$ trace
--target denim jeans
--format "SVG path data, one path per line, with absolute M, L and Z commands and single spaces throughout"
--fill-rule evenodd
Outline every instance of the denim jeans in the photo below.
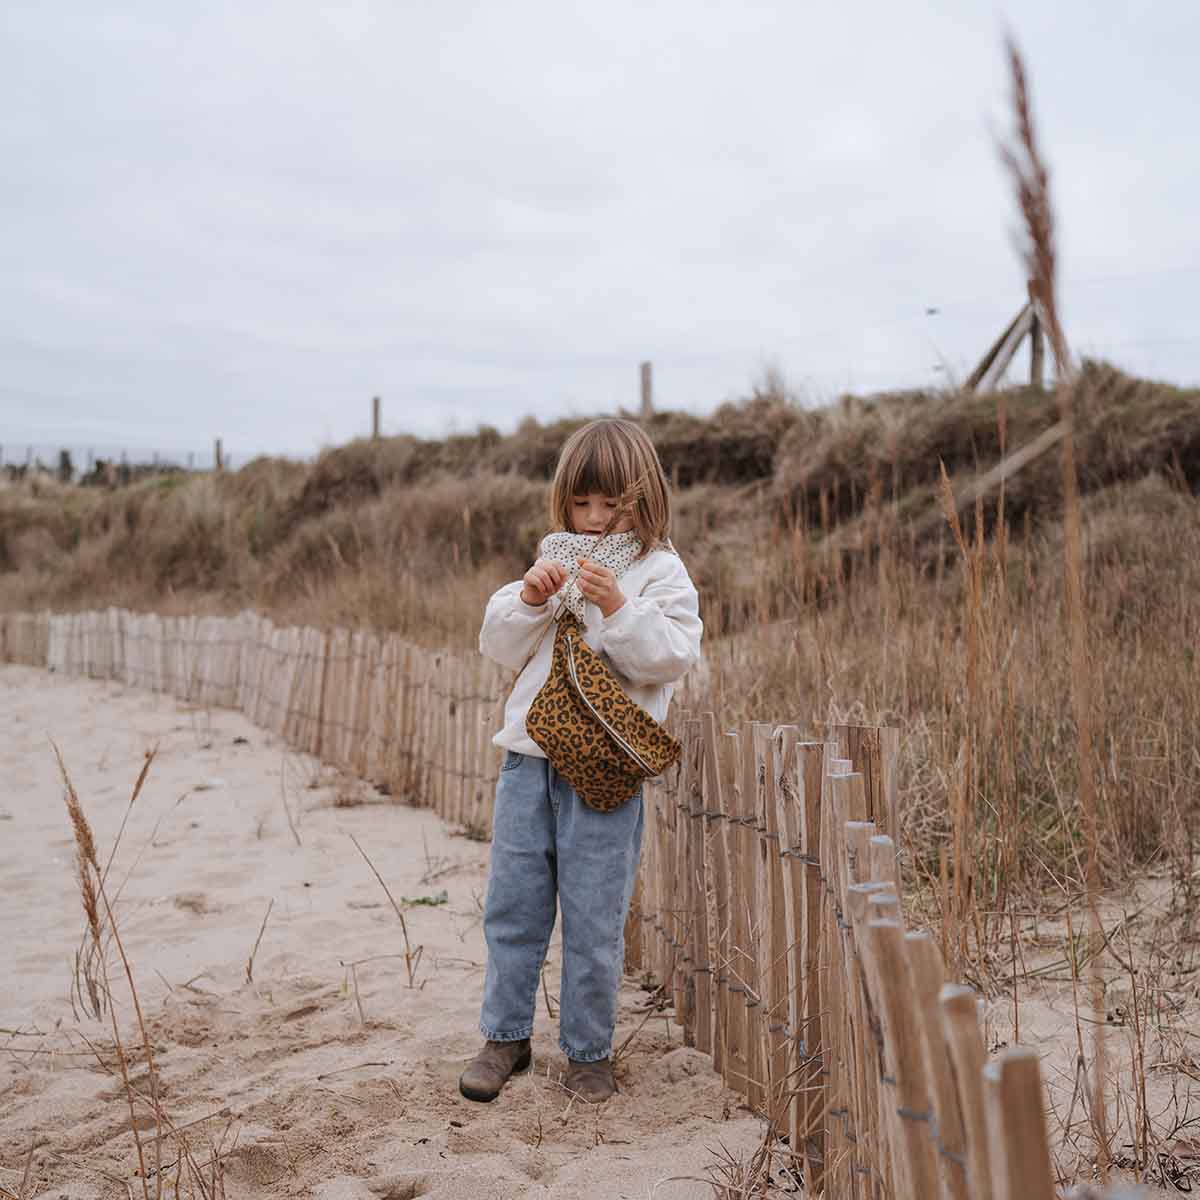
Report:
M 540 973 L 555 921 L 557 899 L 562 915 L 562 975 L 560 993 L 560 1047 L 572 1061 L 595 1061 L 610 1055 L 624 955 L 624 926 L 637 870 L 643 826 L 643 806 L 640 792 L 614 812 L 599 812 L 587 806 L 546 760 L 508 751 L 497 784 L 484 929 L 489 950 L 480 1023 L 485 1039 L 510 1042 L 531 1037 Z

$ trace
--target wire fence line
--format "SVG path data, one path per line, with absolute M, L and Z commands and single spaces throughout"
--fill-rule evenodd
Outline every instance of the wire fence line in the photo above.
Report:
M 975 991 L 946 980 L 941 951 L 932 933 L 905 929 L 896 855 L 898 730 L 833 724 L 810 736 L 795 726 L 756 722 L 722 732 L 715 714 L 678 708 L 672 725 L 684 748 L 681 764 L 647 786 L 644 849 L 626 933 L 626 968 L 650 976 L 671 1001 L 688 1043 L 710 1056 L 723 1081 L 771 1124 L 773 1154 L 812 1193 L 844 1200 L 1052 1200 L 1056 1196 L 1038 1054 L 1018 1045 L 988 1062 Z M 501 754 L 490 742 L 500 720 L 509 675 L 477 654 L 451 654 L 362 630 L 282 628 L 252 611 L 230 618 L 136 614 L 112 608 L 98 613 L 0 613 L 0 660 L 159 691 L 192 705 L 236 708 L 292 745 L 485 836 Z

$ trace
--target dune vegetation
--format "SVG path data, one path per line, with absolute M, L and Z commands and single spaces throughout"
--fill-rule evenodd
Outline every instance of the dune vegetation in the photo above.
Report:
M 991 394 L 924 392 L 848 398 L 822 410 L 804 408 L 776 380 L 705 418 L 663 411 L 647 425 L 676 488 L 674 539 L 700 589 L 708 636 L 708 660 L 687 687 L 687 704 L 716 706 L 726 719 L 790 720 L 808 727 L 837 715 L 898 724 L 903 728 L 908 846 L 919 873 L 936 882 L 939 849 L 970 820 L 968 892 L 985 912 L 1000 912 L 1012 886 L 1070 886 L 1079 842 L 1070 650 L 1063 587 L 1063 500 L 1057 454 L 1045 453 L 947 522 L 942 468 L 955 494 L 1059 419 L 1052 393 L 1024 387 Z M 548 483 L 558 446 L 578 422 L 529 422 L 507 437 L 490 428 L 438 441 L 406 437 L 365 440 L 326 450 L 311 465 L 262 457 L 232 472 L 152 476 L 110 489 L 63 484 L 42 475 L 8 481 L 0 491 L 0 606 L 6 609 L 128 609 L 228 613 L 252 606 L 279 621 L 395 631 L 430 645 L 471 646 L 487 594 L 524 570 L 544 529 Z M 1108 879 L 1122 878 L 1132 864 L 1166 859 L 1191 895 L 1200 751 L 1194 584 L 1200 584 L 1200 394 L 1135 379 L 1093 362 L 1075 380 L 1085 591 L 1100 796 L 1101 856 Z

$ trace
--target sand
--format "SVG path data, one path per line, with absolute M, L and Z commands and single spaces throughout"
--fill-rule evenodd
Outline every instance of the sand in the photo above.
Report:
M 228 1196 L 349 1198 L 460 1197 L 648 1198 L 711 1197 L 705 1169 L 722 1151 L 748 1155 L 761 1140 L 762 1124 L 723 1089 L 706 1056 L 682 1045 L 681 1029 L 661 1013 L 645 1024 L 618 1065 L 619 1096 L 597 1109 L 573 1103 L 557 1081 L 565 1064 L 544 997 L 538 1005 L 534 1068 L 491 1105 L 472 1104 L 457 1095 L 456 1076 L 480 1043 L 476 1027 L 486 953 L 480 920 L 489 847 L 458 835 L 431 812 L 395 803 L 292 752 L 233 711 L 193 709 L 170 698 L 22 667 L 0 666 L 0 947 L 0 1185 L 17 1191 L 31 1144 L 35 1147 L 27 1196 L 92 1197 L 142 1195 L 125 1093 L 115 1073 L 111 1028 L 71 1004 L 73 960 L 83 929 L 72 838 L 50 739 L 59 745 L 105 860 L 128 810 L 128 822 L 108 882 L 153 1042 L 167 1110 L 203 1163 L 219 1145 Z M 423 949 L 409 987 L 398 919 L 349 835 L 363 845 L 397 899 L 428 901 L 405 906 L 410 938 Z M 631 978 L 622 989 L 617 1045 L 640 1024 L 648 994 Z M 112 975 L 124 1039 L 136 1042 L 128 993 L 115 970 Z M 158 748 L 142 795 L 129 811 L 129 794 L 148 750 Z M 552 944 L 546 983 L 553 1004 L 560 958 Z M 176 1152 L 169 1142 L 162 1149 L 173 1195 Z M 247 963 L 269 906 L 270 915 L 247 980 Z M 134 1079 L 144 1084 L 145 1064 L 136 1057 Z M 288 827 L 285 798 L 301 843 Z

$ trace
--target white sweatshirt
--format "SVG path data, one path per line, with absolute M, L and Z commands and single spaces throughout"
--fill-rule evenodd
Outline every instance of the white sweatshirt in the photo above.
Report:
M 658 721 L 664 720 L 675 685 L 699 659 L 702 630 L 696 590 L 679 556 L 665 550 L 655 550 L 630 565 L 617 582 L 627 601 L 608 619 L 589 601 L 585 607 L 585 641 L 607 661 L 627 695 Z M 522 580 L 500 588 L 488 602 L 480 634 L 480 652 L 511 670 L 519 670 L 550 622 L 558 603 L 553 599 L 536 608 L 521 601 Z M 527 755 L 545 758 L 544 752 L 529 738 L 524 724 L 527 710 L 549 674 L 554 638 L 554 629 L 548 629 L 536 656 L 518 678 L 505 706 L 503 729 L 492 739 L 495 745 Z

